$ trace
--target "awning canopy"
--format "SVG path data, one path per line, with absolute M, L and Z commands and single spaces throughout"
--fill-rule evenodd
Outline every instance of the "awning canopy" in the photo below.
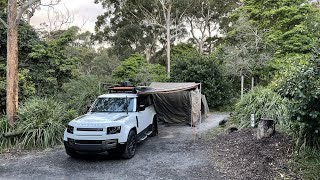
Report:
M 168 82 L 164 83 L 158 82 L 153 82 L 146 88 L 141 88 L 141 90 L 137 93 L 140 94 L 152 94 L 165 93 L 169 93 L 178 92 L 182 91 L 195 89 L 200 87 L 200 83 L 189 82 L 181 83 L 173 83 Z

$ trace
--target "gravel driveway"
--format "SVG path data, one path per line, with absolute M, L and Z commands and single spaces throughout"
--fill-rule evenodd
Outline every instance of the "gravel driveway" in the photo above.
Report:
M 218 122 L 227 116 L 226 114 L 211 114 L 203 124 L 200 129 L 195 129 L 184 125 L 166 127 L 162 125 L 159 128 L 159 136 L 148 138 L 138 145 L 135 157 L 129 160 L 103 155 L 95 156 L 89 159 L 75 159 L 71 158 L 66 155 L 62 146 L 57 147 L 39 152 L 22 153 L 9 158 L 6 154 L 0 155 L 0 179 L 95 179 L 112 179 L 117 180 L 128 179 L 151 180 L 156 179 L 171 180 L 208 179 L 223 179 L 221 174 L 215 170 L 213 165 L 207 157 L 208 153 L 207 146 L 203 145 L 202 140 L 194 137 L 194 133 L 203 134 L 210 129 L 218 125 Z

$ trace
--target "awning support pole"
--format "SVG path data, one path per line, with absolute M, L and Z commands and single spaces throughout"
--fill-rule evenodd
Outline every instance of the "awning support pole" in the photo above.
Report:
M 200 82 L 200 90 L 199 88 L 200 94 L 199 92 L 200 100 L 200 114 L 199 112 L 200 116 L 200 122 L 198 128 L 198 137 L 200 140 L 201 136 L 201 130 L 200 132 L 201 128 L 200 129 L 202 121 L 202 116 L 201 112 L 203 111 L 201 111 L 202 105 L 201 107 L 202 97 L 202 86 Z

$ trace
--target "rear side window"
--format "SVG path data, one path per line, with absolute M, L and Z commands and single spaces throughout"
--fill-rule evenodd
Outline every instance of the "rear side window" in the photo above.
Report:
M 137 101 L 138 99 L 138 106 L 143 105 L 145 105 L 145 107 L 151 106 L 152 105 L 151 96 L 152 95 L 146 95 L 148 96 L 144 96 L 138 97 Z

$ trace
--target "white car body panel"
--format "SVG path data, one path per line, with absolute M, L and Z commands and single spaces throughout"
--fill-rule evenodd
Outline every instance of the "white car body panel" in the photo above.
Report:
M 123 144 L 127 142 L 127 138 L 130 130 L 136 128 L 137 134 L 142 133 L 153 123 L 153 117 L 157 114 L 152 104 L 143 111 L 137 112 L 136 111 L 132 112 L 91 112 L 91 108 L 88 113 L 70 121 L 68 125 L 74 127 L 73 133 L 68 133 L 66 128 L 64 135 L 64 141 L 68 142 L 68 139 L 79 140 L 103 140 L 101 141 L 117 139 L 119 144 Z M 133 109 L 136 110 L 137 108 L 137 94 L 130 94 L 122 93 L 124 94 L 116 93 L 113 94 L 107 94 L 99 96 L 99 98 L 117 98 L 121 97 L 134 98 L 134 104 Z M 115 127 L 117 126 L 121 126 L 120 133 L 114 134 L 107 134 L 107 127 Z M 100 131 L 95 131 L 79 130 L 79 128 L 96 128 Z

